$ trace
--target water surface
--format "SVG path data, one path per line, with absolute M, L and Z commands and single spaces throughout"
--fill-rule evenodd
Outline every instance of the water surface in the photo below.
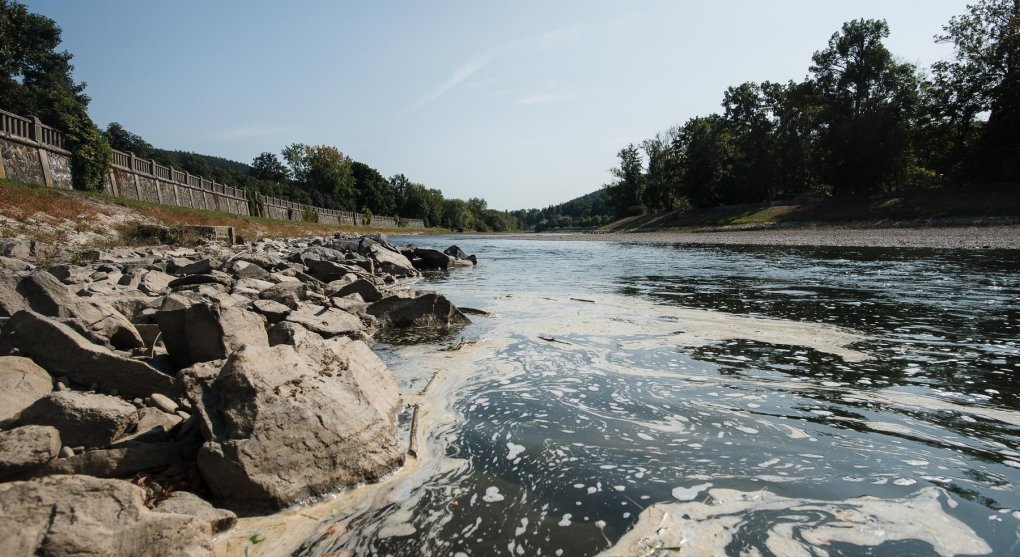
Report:
M 720 506 L 721 489 L 760 495 L 761 506 L 733 511 L 736 523 L 722 549 L 730 555 L 766 555 L 819 548 L 831 555 L 935 555 L 983 547 L 997 555 L 1020 554 L 1020 385 L 1020 275 L 1014 253 L 839 248 L 697 247 L 515 240 L 458 236 L 412 240 L 442 249 L 454 242 L 480 258 L 479 267 L 426 276 L 417 286 L 442 292 L 458 304 L 492 311 L 446 341 L 480 341 L 443 359 L 416 357 L 444 346 L 376 346 L 409 393 L 420 389 L 433 371 L 452 375 L 448 403 L 455 419 L 434 428 L 427 439 L 444 457 L 425 482 L 406 483 L 382 502 L 346 521 L 342 533 L 329 530 L 304 542 L 298 556 L 346 550 L 359 555 L 595 555 L 612 547 L 654 503 L 679 504 L 686 521 Z M 836 331 L 858 336 L 848 349 L 866 356 L 858 359 L 814 348 L 802 332 L 764 342 L 745 338 L 694 341 L 683 308 L 796 322 L 820 336 Z M 819 538 L 809 528 L 848 528 L 841 522 L 854 508 L 871 515 L 872 538 Z M 878 501 L 905 508 L 927 497 L 932 505 L 903 520 L 934 521 L 929 533 L 908 531 L 907 523 L 883 522 Z

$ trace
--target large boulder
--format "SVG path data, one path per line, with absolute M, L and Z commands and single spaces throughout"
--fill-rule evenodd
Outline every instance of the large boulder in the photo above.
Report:
M 61 439 L 57 429 L 49 426 L 27 425 L 7 431 L 0 431 L 0 481 L 5 481 L 13 476 L 29 472 L 45 464 L 57 456 L 61 446 Z
M 437 250 L 424 248 L 414 248 L 413 253 L 418 268 L 423 269 L 436 269 L 447 270 L 451 265 L 451 256 Z
M 265 328 L 265 319 L 260 315 L 236 306 L 227 306 L 203 301 L 182 307 L 175 307 L 157 312 L 156 317 L 168 354 L 179 366 L 184 367 L 199 362 L 221 359 L 243 345 L 269 346 Z
M 38 271 L 22 279 L 18 286 L 18 291 L 23 294 L 29 307 L 42 315 L 65 319 L 75 319 L 86 327 L 83 333 L 105 339 L 115 348 L 128 349 L 143 347 L 144 343 L 140 335 L 131 322 L 111 305 L 100 301 L 85 300 L 76 296 L 61 282 L 47 271 Z
M 92 557 L 120 555 L 139 557 L 159 557 L 167 555 L 190 557 L 212 556 L 210 521 L 193 516 L 155 512 L 145 507 L 145 490 L 126 481 L 101 479 L 88 476 L 72 475 L 46 477 L 27 481 L 13 482 L 0 485 L 0 554 L 15 556 L 25 555 Z
M 330 293 L 333 296 L 341 297 L 353 294 L 359 294 L 362 300 L 366 302 L 374 302 L 380 300 L 383 296 L 376 285 L 372 281 L 362 278 L 345 285 L 340 286 L 337 288 L 331 288 Z
M 16 418 L 22 410 L 49 393 L 53 390 L 53 381 L 51 375 L 28 358 L 11 356 L 2 356 L 0 360 L 0 426 Z
M 469 319 L 457 309 L 455 305 L 442 295 L 434 293 L 428 293 L 412 298 L 407 298 L 394 295 L 382 299 L 370 305 L 366 312 L 375 317 L 385 325 L 401 328 L 414 327 L 448 328 L 470 323 Z
M 304 341 L 319 345 L 320 350 L 297 350 L 286 343 L 270 347 L 246 346 L 231 355 L 214 379 L 208 366 L 201 365 L 182 371 L 192 404 L 200 415 L 208 441 L 198 453 L 199 470 L 215 496 L 225 501 L 244 506 L 278 508 L 352 484 L 376 479 L 403 463 L 403 451 L 396 437 L 395 416 L 399 401 L 396 382 L 392 374 L 364 343 L 339 337 L 324 342 L 309 335 Z
M 104 347 L 94 344 L 66 325 L 54 320 L 30 311 L 20 311 L 12 317 L 8 326 L 9 335 L 3 342 L 31 357 L 35 362 L 55 376 L 64 376 L 82 385 L 98 384 L 106 390 L 116 389 L 120 394 L 130 397 L 144 397 L 156 392 L 173 397 L 177 391 L 173 377 L 163 373 L 145 362 L 124 357 Z
M 132 405 L 119 398 L 106 395 L 73 391 L 57 391 L 49 394 L 22 411 L 20 422 L 24 424 L 52 426 L 59 431 L 62 442 L 69 446 L 84 446 L 88 448 L 106 447 L 132 427 L 137 419 L 137 409 Z
M 370 244 L 366 251 L 366 255 L 374 259 L 379 269 L 396 277 L 407 277 L 418 276 L 419 274 L 410 261 L 404 255 L 378 244 Z

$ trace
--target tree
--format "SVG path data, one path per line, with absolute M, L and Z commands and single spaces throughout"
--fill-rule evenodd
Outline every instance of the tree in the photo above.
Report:
M 904 181 L 911 162 L 911 122 L 918 99 L 918 78 L 913 65 L 896 62 L 882 42 L 890 34 L 886 21 L 858 19 L 843 24 L 841 31 L 832 35 L 827 48 L 814 54 L 811 69 L 822 106 L 820 142 L 821 168 L 824 178 L 837 194 L 865 193 L 893 188 Z
M 692 118 L 681 127 L 676 139 L 676 148 L 680 156 L 679 160 L 681 191 L 691 205 L 698 207 L 714 206 L 721 202 L 724 183 L 731 175 L 732 147 L 725 121 L 721 116 L 713 114 L 709 116 Z
M 617 178 L 616 182 L 606 187 L 611 203 L 615 209 L 618 216 L 640 214 L 643 210 L 641 203 L 644 192 L 644 179 L 641 156 L 637 147 L 633 143 L 618 152 L 620 160 L 620 166 L 611 170 L 612 174 Z
M 104 141 L 101 133 L 89 117 L 86 110 L 90 99 L 84 92 L 86 84 L 74 82 L 72 76 L 71 53 L 56 50 L 61 42 L 61 31 L 54 21 L 46 17 L 30 13 L 24 5 L 8 0 L 0 0 L 0 106 L 17 113 L 37 116 L 45 123 L 64 131 L 72 154 L 72 171 L 75 187 L 95 191 L 102 190 L 111 155 L 109 146 Z
M 659 134 L 642 142 L 642 148 L 648 161 L 643 196 L 643 204 L 653 210 L 672 210 L 676 207 L 678 200 L 679 174 L 680 174 L 678 153 L 675 148 L 675 141 L 679 128 L 672 128 L 663 134 Z M 578 216 L 590 216 L 593 208 L 588 208 L 588 215 L 575 215 Z
M 329 194 L 337 205 L 352 211 L 357 210 L 357 204 L 352 173 L 352 160 L 335 147 L 324 145 L 310 146 L 296 142 L 284 148 L 282 153 L 296 182 L 303 184 L 309 192 L 317 190 L 323 195 Z
M 153 156 L 154 149 L 152 145 L 139 136 L 127 130 L 119 122 L 110 122 L 103 134 L 105 141 L 113 148 L 121 151 L 134 153 L 137 157 L 150 158 Z
M 279 159 L 274 153 L 268 152 L 264 152 L 254 158 L 249 171 L 249 174 L 257 179 L 278 182 L 283 182 L 287 180 L 289 174 L 289 170 Z
M 352 174 L 358 205 L 364 208 L 369 208 L 375 214 L 384 215 L 393 214 L 395 207 L 394 195 L 389 183 L 377 170 L 363 163 L 355 161 L 352 165 Z
M 969 6 L 967 14 L 953 17 L 944 28 L 944 34 L 936 36 L 937 42 L 954 44 L 953 60 L 939 62 L 932 66 L 933 79 L 931 88 L 936 99 L 933 105 L 940 109 L 939 114 L 954 130 L 954 144 L 958 151 L 967 143 L 975 117 L 988 111 L 988 120 L 982 131 L 972 171 L 982 179 L 1001 181 L 1020 181 L 1020 0 L 981 0 Z

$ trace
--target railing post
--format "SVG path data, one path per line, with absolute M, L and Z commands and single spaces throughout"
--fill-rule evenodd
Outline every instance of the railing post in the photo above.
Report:
M 30 134 L 30 138 L 36 143 L 37 155 L 45 186 L 48 187 L 53 187 L 52 174 L 48 160 L 48 154 L 42 141 L 42 124 L 39 118 L 35 116 L 31 116 Z

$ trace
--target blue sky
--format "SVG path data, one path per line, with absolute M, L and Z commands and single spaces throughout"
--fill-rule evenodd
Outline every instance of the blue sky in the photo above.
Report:
M 893 32 L 886 43 L 898 58 L 924 67 L 949 55 L 950 49 L 931 40 L 951 16 L 964 12 L 965 0 L 919 0 L 831 2 L 793 0 L 708 2 L 654 1 L 444 1 L 424 2 L 196 1 L 152 2 L 132 0 L 82 1 L 27 1 L 30 10 L 53 18 L 64 31 L 64 46 L 75 55 L 75 78 L 88 83 L 91 116 L 102 127 L 114 120 L 159 147 L 195 151 L 247 162 L 263 151 L 278 152 L 291 142 L 334 145 L 387 176 L 400 172 L 451 197 L 483 197 L 496 209 L 541 207 L 591 192 L 608 181 L 619 149 L 694 116 L 719 111 L 723 89 L 743 82 L 800 80 L 807 74 L 810 58 L 847 19 L 886 18 Z

